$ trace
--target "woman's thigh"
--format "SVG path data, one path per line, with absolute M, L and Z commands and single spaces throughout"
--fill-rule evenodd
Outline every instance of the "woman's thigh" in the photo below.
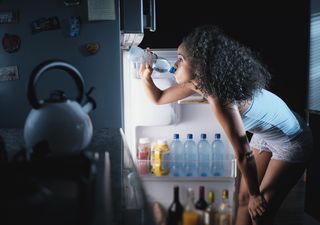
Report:
M 273 153 L 266 151 L 258 151 L 257 149 L 253 149 L 253 151 L 257 169 L 257 174 L 261 192 L 264 196 L 268 204 L 267 213 L 261 218 L 259 218 L 260 224 L 271 224 L 274 220 L 276 214 L 285 198 L 290 191 L 301 177 L 303 174 L 306 167 L 306 163 L 292 163 L 284 161 L 271 159 Z M 243 206 L 248 203 L 249 195 L 248 189 L 244 179 L 241 177 L 240 185 L 239 190 L 239 206 Z
M 283 201 L 287 195 L 301 177 L 303 174 L 306 167 L 306 163 L 291 163 L 284 161 L 271 159 L 260 185 L 260 190 L 263 194 L 268 204 L 268 214 L 273 218 L 280 207 Z

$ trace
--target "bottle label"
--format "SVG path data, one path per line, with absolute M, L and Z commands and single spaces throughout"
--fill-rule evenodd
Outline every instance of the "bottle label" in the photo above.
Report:
M 220 214 L 219 219 L 219 225 L 231 225 L 231 219 L 230 215 L 226 214 Z
M 167 152 L 163 152 L 161 156 L 161 159 L 162 163 L 161 167 L 163 171 L 168 171 L 170 168 L 170 155 L 168 150 Z
M 151 163 L 152 165 L 152 171 L 155 175 L 159 176 L 168 175 L 170 171 L 169 162 L 169 147 L 166 145 L 155 145 L 154 148 L 154 156 Z

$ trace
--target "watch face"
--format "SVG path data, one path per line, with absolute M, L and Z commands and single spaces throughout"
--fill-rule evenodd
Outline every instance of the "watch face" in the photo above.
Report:
M 21 41 L 20 37 L 16 35 L 12 34 L 5 33 L 2 40 L 3 49 L 7 52 L 9 53 L 13 53 L 18 51 L 20 47 Z

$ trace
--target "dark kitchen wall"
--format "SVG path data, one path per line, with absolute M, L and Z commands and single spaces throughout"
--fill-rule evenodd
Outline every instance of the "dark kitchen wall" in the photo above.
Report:
M 299 1 L 281 0 L 265 0 L 253 1 L 243 0 L 239 1 L 233 0 L 181 1 L 157 0 L 157 28 L 156 32 L 146 31 L 144 38 L 140 46 L 154 48 L 174 48 L 178 46 L 183 36 L 196 26 L 206 24 L 216 24 L 220 26 L 229 34 L 259 53 L 263 61 L 268 65 L 273 77 L 270 85 L 270 89 L 281 97 L 287 102 L 289 106 L 304 117 L 307 101 L 308 62 L 310 3 L 308 0 Z
M 0 48 L 0 67 L 17 66 L 19 74 L 19 79 L 14 81 L 0 81 L 0 128 L 23 128 L 25 120 L 31 108 L 26 96 L 26 85 L 32 70 L 41 62 L 48 59 L 59 59 L 68 61 L 78 69 L 84 78 L 85 84 L 85 91 L 88 91 L 90 87 L 96 87 L 91 96 L 97 101 L 97 108 L 89 114 L 92 119 L 94 128 L 99 128 L 110 127 L 117 128 L 121 127 L 121 101 L 120 64 L 120 29 L 118 11 L 118 1 L 115 0 L 115 11 L 116 15 L 115 20 L 92 21 L 88 21 L 87 6 L 87 1 L 81 1 L 80 6 L 70 7 L 66 7 L 63 0 L 30 0 L 26 1 L 22 0 L 0 0 L 0 11 L 11 10 L 17 10 L 19 13 L 19 19 L 18 23 L 12 24 L 0 24 L 0 34 L 1 40 L 5 33 L 14 34 L 20 36 L 21 40 L 21 46 L 18 52 L 12 53 L 8 53 L 2 48 Z M 64 72 L 57 70 L 52 70 L 44 74 L 37 85 L 38 95 L 40 99 L 46 98 L 53 89 L 60 89 L 66 92 L 67 96 L 72 99 L 76 96 L 77 90 L 73 81 Z M 42 32 L 31 34 L 31 22 L 43 17 L 48 18 L 56 15 L 59 18 L 61 29 Z M 72 38 L 68 36 L 68 25 L 67 21 L 70 16 L 81 16 L 81 21 L 80 36 Z M 84 45 L 90 42 L 96 42 L 100 44 L 100 49 L 96 55 L 89 55 L 84 49 Z

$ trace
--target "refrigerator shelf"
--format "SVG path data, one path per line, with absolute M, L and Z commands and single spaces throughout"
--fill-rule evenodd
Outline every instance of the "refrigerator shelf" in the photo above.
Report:
M 151 160 L 143 160 L 135 159 L 134 163 L 138 173 L 142 179 L 153 180 L 164 180 L 162 181 L 170 180 L 168 181 L 175 180 L 184 180 L 186 179 L 194 181 L 201 180 L 208 180 L 215 181 L 226 180 L 231 179 L 232 180 L 237 177 L 237 167 L 235 159 L 219 161 L 213 161 L 213 164 L 218 163 L 222 163 L 223 169 L 224 167 L 223 175 L 217 176 L 212 174 L 210 169 L 207 176 L 202 176 L 198 175 L 198 171 L 202 164 L 198 164 L 197 169 L 196 175 L 190 176 L 185 175 L 184 167 L 178 171 L 182 175 L 177 176 L 171 173 L 170 172 L 173 161 L 163 161 L 159 164 L 161 164 L 167 168 L 170 168 L 168 174 L 164 175 L 159 175 L 161 174 L 158 170 L 158 174 L 154 174 L 152 171 Z M 213 168 L 212 167 L 212 162 L 210 162 L 209 168 Z M 176 163 L 182 163 L 180 162 L 175 162 Z
M 146 175 L 142 175 L 140 176 L 143 181 L 149 181 L 168 182 L 173 182 L 171 181 L 180 182 L 233 182 L 236 177 L 215 176 L 210 176 L 204 177 L 196 176 L 192 177 L 184 176 L 176 177 L 178 176 L 164 176 Z

